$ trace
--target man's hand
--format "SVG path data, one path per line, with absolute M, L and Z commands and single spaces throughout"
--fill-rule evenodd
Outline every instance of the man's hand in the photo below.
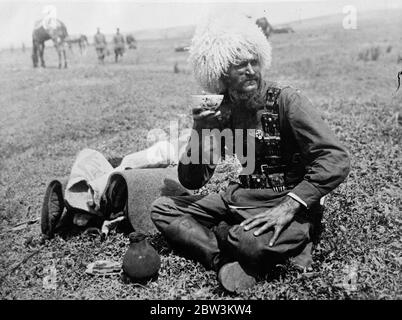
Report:
M 246 231 L 256 227 L 262 225 L 258 230 L 254 232 L 254 236 L 258 236 L 270 228 L 274 228 L 274 234 L 269 243 L 269 246 L 273 246 L 277 239 L 281 231 L 293 220 L 294 216 L 301 206 L 301 204 L 292 198 L 287 195 L 284 200 L 275 207 L 270 209 L 255 216 L 245 220 L 240 224 Z
M 219 109 L 207 108 L 202 106 L 198 106 L 193 108 L 192 109 L 192 113 L 194 121 L 194 129 L 200 130 L 203 129 L 212 129 L 219 128 L 220 124 L 221 116 L 221 112 Z

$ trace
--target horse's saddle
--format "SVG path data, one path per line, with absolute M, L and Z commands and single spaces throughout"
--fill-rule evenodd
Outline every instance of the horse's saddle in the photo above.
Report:
M 57 29 L 57 28 L 62 26 L 62 25 L 61 21 L 55 18 L 44 18 L 35 22 L 34 29 L 38 29 L 42 27 L 47 31 L 49 31 Z

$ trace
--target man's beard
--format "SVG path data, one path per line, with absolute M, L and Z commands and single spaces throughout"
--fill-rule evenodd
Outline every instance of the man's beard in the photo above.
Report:
M 263 96 L 262 98 L 260 94 L 261 80 L 259 79 L 255 79 L 258 83 L 258 87 L 254 90 L 250 92 L 240 92 L 233 90 L 229 90 L 229 94 L 232 100 L 235 104 L 244 109 L 246 109 L 250 111 L 256 112 L 264 107 L 264 101 Z

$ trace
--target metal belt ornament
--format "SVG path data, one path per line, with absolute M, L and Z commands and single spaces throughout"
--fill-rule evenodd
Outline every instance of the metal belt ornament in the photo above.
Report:
M 263 143 L 263 150 L 262 155 L 256 155 L 256 162 L 257 166 L 254 174 L 248 175 L 239 175 L 239 179 L 243 187 L 254 189 L 262 189 L 271 188 L 276 192 L 281 192 L 286 189 L 284 173 L 287 166 L 283 164 L 282 158 L 279 119 L 279 105 L 277 101 L 281 88 L 271 87 L 267 90 L 265 110 L 261 115 L 262 130 L 256 129 L 256 135 L 257 143 Z

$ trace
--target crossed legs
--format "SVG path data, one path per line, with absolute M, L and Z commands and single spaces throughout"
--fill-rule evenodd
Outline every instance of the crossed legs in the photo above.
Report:
M 154 202 L 151 209 L 151 217 L 156 227 L 174 248 L 191 258 L 195 259 L 201 263 L 208 269 L 218 271 L 224 261 L 235 260 L 240 262 L 258 272 L 264 273 L 269 266 L 288 257 L 295 256 L 301 252 L 310 240 L 310 233 L 311 223 L 298 217 L 282 232 L 274 246 L 269 247 L 268 243 L 273 234 L 273 230 L 255 237 L 252 230 L 246 231 L 239 226 L 241 219 L 228 208 L 219 194 L 214 193 L 206 196 L 199 195 L 171 197 L 161 197 Z M 227 225 L 225 232 L 219 232 L 219 225 L 223 220 Z M 248 214 L 257 214 L 265 208 L 252 209 Z

